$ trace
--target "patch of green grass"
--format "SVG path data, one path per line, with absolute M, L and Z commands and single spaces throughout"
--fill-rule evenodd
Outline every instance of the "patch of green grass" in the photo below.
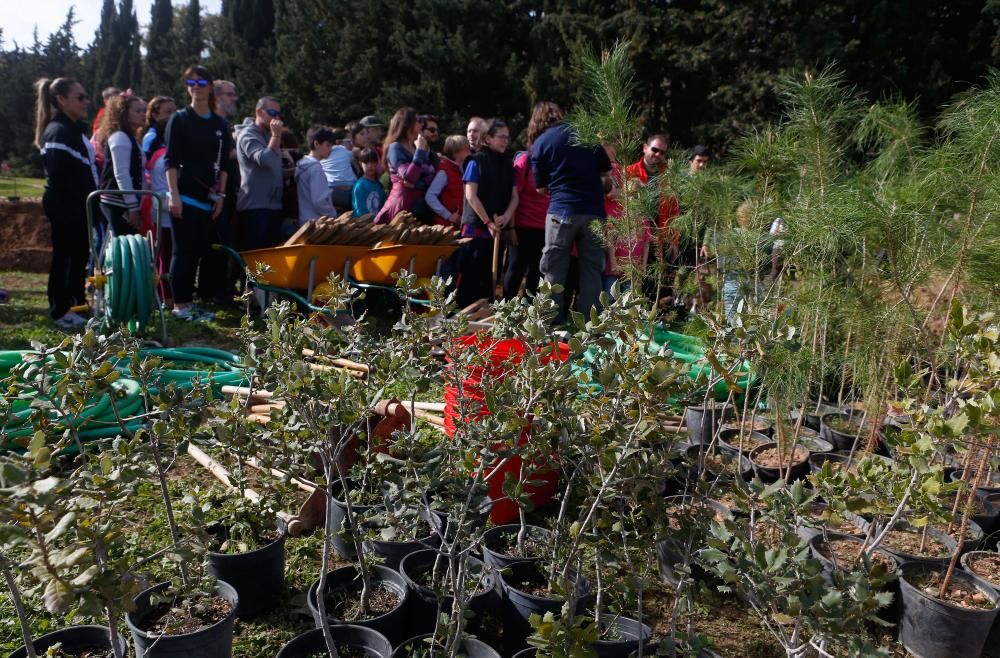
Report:
M 0 304 L 0 349 L 30 349 L 33 340 L 47 345 L 57 345 L 67 333 L 53 326 L 49 318 L 46 288 L 48 274 L 11 271 L 0 271 L 0 287 L 10 292 L 10 301 L 6 304 Z M 243 312 L 241 308 L 214 309 L 208 304 L 209 309 L 216 311 L 216 319 L 207 323 L 193 323 L 176 320 L 166 313 L 168 343 L 175 346 L 194 345 L 209 346 L 234 352 L 239 350 L 238 332 Z M 145 333 L 146 337 L 161 341 L 159 314 L 154 313 L 153 320 Z
M 0 198 L 12 196 L 29 197 L 40 197 L 45 187 L 45 180 L 40 178 L 6 178 L 0 178 Z

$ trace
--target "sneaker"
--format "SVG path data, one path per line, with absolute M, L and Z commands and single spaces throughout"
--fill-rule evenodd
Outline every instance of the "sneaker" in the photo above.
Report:
M 213 320 L 215 316 L 214 313 L 203 310 L 194 305 L 190 305 L 182 309 L 174 308 L 170 314 L 176 319 L 193 322 L 205 322 Z
M 83 327 L 86 323 L 86 319 L 74 312 L 70 311 L 58 319 L 54 320 L 54 324 L 60 329 L 69 330 Z

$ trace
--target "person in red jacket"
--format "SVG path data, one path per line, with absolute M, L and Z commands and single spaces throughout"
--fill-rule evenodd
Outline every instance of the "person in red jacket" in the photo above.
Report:
M 434 213 L 433 224 L 458 227 L 461 221 L 464 199 L 464 188 L 462 177 L 464 164 L 471 151 L 469 143 L 464 135 L 449 135 L 444 142 L 443 156 L 439 160 L 437 172 L 428 189 L 425 197 L 427 204 Z
M 653 232 L 653 242 L 649 260 L 656 262 L 660 262 L 670 267 L 666 275 L 664 291 L 666 295 L 670 296 L 672 279 L 680 251 L 680 233 L 670 229 L 671 220 L 680 214 L 678 198 L 667 193 L 665 183 L 661 181 L 659 209 Z M 626 178 L 635 179 L 646 185 L 651 179 L 664 174 L 668 167 L 669 141 L 661 134 L 652 134 L 643 145 L 642 157 L 636 162 L 626 167 L 625 172 Z M 654 295 L 659 300 L 661 291 L 647 290 L 649 294 Z

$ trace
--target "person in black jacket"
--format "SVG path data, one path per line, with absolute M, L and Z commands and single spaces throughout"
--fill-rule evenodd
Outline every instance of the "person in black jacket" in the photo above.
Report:
M 214 222 L 223 209 L 227 179 L 226 163 L 233 146 L 232 136 L 225 119 L 216 114 L 213 80 L 209 72 L 202 66 L 190 66 L 184 75 L 192 105 L 175 113 L 167 126 L 165 164 L 169 189 L 169 209 L 173 222 L 175 245 L 172 279 L 174 291 L 174 317 L 194 321 L 211 320 L 215 315 L 198 309 L 193 303 L 196 274 L 202 285 L 206 276 L 212 276 L 205 266 L 210 260 L 212 242 L 217 234 Z M 203 291 L 209 286 L 201 285 Z
M 465 197 L 462 219 L 462 236 L 472 238 L 463 248 L 460 258 L 457 303 L 461 308 L 483 298 L 493 300 L 495 295 L 493 275 L 491 269 L 494 241 L 511 221 L 519 201 L 511 156 L 506 153 L 510 138 L 509 127 L 501 119 L 492 119 L 484 136 L 484 147 L 466 160 L 463 178 Z
M 72 306 L 86 303 L 85 286 L 89 241 L 86 218 L 86 198 L 98 187 L 98 175 L 93 148 L 85 133 L 90 98 L 81 84 L 71 78 L 42 79 L 35 83 L 37 95 L 36 106 L 35 145 L 40 149 L 46 178 L 46 186 L 43 196 L 43 208 L 51 224 L 52 258 L 47 289 L 50 316 L 59 328 L 70 329 L 79 327 L 87 323 L 84 318 L 71 310 Z

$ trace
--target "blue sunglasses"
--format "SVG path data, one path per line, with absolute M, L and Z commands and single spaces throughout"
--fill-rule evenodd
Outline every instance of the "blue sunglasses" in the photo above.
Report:
M 203 88 L 207 87 L 209 83 L 206 79 L 187 79 L 186 83 L 188 87 L 193 87 L 197 86 Z

